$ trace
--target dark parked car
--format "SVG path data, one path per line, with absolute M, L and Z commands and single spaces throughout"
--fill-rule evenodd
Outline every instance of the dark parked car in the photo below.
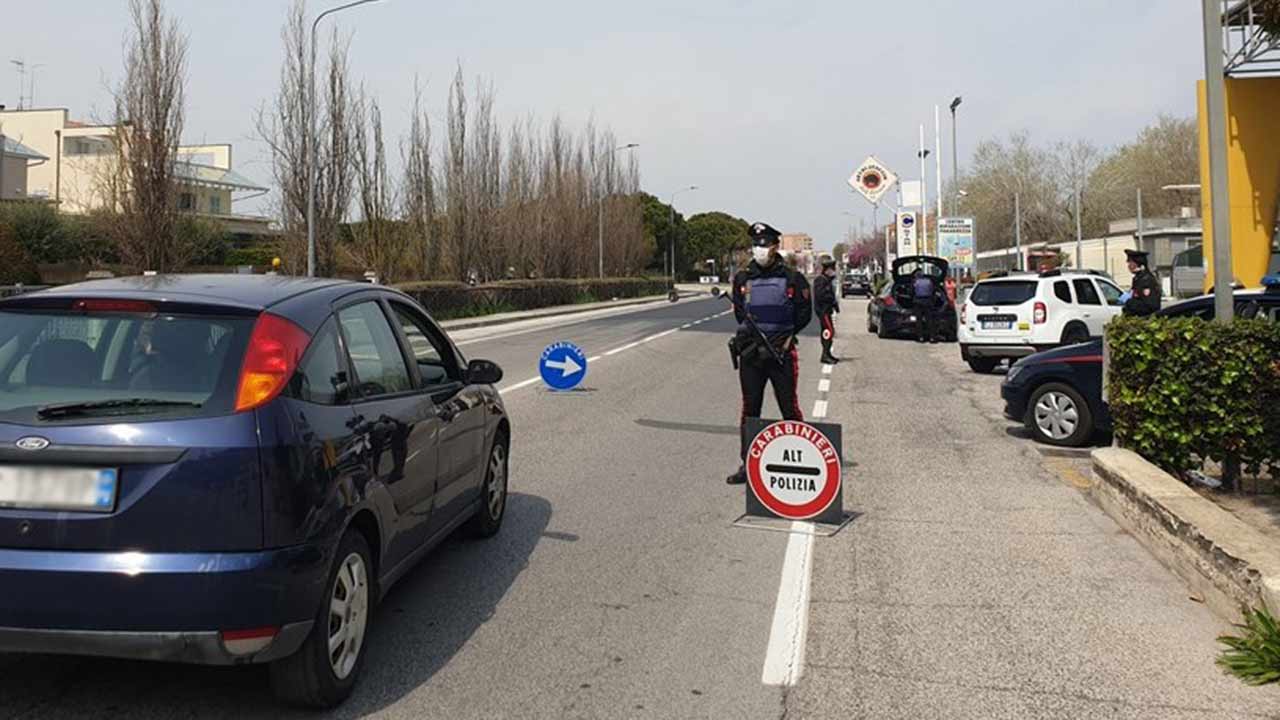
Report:
M 892 282 L 887 283 L 867 306 L 867 330 L 885 338 L 915 335 L 917 318 L 914 304 L 913 279 L 915 271 L 920 270 L 933 277 L 935 286 L 934 305 L 936 314 L 935 328 L 941 338 L 949 342 L 956 341 L 958 329 L 956 308 L 947 296 L 944 285 L 950 267 L 945 259 L 924 255 L 899 258 L 892 264 Z
M 850 271 L 843 275 L 841 282 L 841 297 L 843 298 L 852 295 L 861 295 L 870 297 L 872 293 L 872 285 L 870 275 L 863 271 Z
M 1110 431 L 1111 418 L 1102 393 L 1103 340 L 1098 339 L 1086 343 L 1049 350 L 1020 359 L 1012 365 L 1001 387 L 1001 394 L 1006 403 L 1005 413 L 1010 419 L 1024 423 L 1035 439 L 1046 444 L 1077 447 L 1087 444 L 1095 434 Z M 1240 317 L 1263 317 L 1280 322 L 1280 278 L 1266 290 L 1240 290 L 1235 293 L 1236 314 Z M 1215 316 L 1212 294 L 1167 306 L 1158 315 L 1169 317 L 1199 317 L 1211 321 Z
M 0 300 L 0 587 L 0 651 L 74 654 L 211 664 L 269 663 L 273 686 L 282 699 L 312 706 L 335 706 L 351 692 L 362 667 L 369 619 L 380 596 L 433 546 L 462 525 L 479 537 L 497 534 L 505 511 L 510 426 L 495 384 L 503 373 L 493 362 L 465 359 L 441 329 L 412 298 L 387 288 L 343 281 L 231 275 L 121 278 L 83 283 Z

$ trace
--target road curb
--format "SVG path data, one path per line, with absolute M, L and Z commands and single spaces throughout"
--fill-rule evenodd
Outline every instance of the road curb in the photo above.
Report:
M 454 331 L 488 327 L 530 320 L 565 316 L 615 308 L 620 308 L 669 301 L 667 295 L 660 295 L 608 303 L 596 303 L 580 306 L 564 306 L 542 310 L 537 310 L 520 313 L 457 319 L 440 323 L 445 330 Z
M 1102 509 L 1199 594 L 1214 612 L 1228 621 L 1239 622 L 1241 606 L 1264 607 L 1280 614 L 1280 552 L 1268 538 L 1135 453 L 1119 448 L 1102 448 L 1092 454 L 1094 480 L 1087 492 Z

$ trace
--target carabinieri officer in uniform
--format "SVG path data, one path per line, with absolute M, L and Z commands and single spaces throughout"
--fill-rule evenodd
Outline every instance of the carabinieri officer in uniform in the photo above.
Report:
M 739 371 L 742 399 L 739 430 L 741 436 L 747 419 L 760 417 L 763 405 L 765 385 L 771 383 L 783 420 L 804 420 L 797 396 L 799 365 L 796 336 L 810 323 L 813 311 L 809 283 L 802 274 L 789 268 L 779 255 L 781 232 L 764 223 L 757 223 L 750 227 L 753 258 L 746 269 L 737 273 L 733 279 L 732 300 L 739 327 L 732 345 Z M 744 465 L 726 479 L 729 484 L 744 484 L 747 479 Z M 744 461 L 750 438 L 741 437 L 740 457 Z
M 1134 274 L 1131 291 L 1124 296 L 1123 314 L 1127 316 L 1144 317 L 1153 315 L 1161 309 L 1162 295 L 1162 287 L 1160 281 L 1148 268 L 1148 252 L 1126 249 L 1128 269 Z

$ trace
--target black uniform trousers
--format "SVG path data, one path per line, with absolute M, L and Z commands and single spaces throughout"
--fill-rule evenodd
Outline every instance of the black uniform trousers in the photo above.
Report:
M 761 418 L 766 383 L 772 385 L 783 420 L 804 420 L 798 399 L 799 361 L 797 349 L 793 346 L 789 351 L 780 353 L 784 362 L 781 366 L 771 358 L 759 364 L 743 361 L 740 366 L 739 373 L 742 397 L 742 407 L 740 419 L 740 432 L 741 440 L 740 455 L 744 462 L 751 439 L 746 437 L 743 429 L 748 418 Z
M 823 351 L 823 358 L 831 357 L 832 353 L 833 342 L 835 334 L 832 311 L 827 313 L 820 315 L 820 324 L 822 329 L 821 340 Z

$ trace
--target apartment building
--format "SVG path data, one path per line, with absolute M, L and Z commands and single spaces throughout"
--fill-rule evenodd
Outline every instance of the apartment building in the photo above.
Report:
M 72 121 L 66 108 L 24 110 L 0 110 L 0 133 L 45 157 L 48 161 L 28 165 L 25 194 L 28 199 L 45 199 L 56 203 L 62 212 L 83 213 L 108 205 L 111 195 L 107 190 L 117 158 L 113 126 Z M 270 219 L 263 216 L 235 213 L 234 203 L 266 193 L 268 189 L 233 171 L 231 144 L 181 146 L 176 167 L 178 209 L 222 222 L 229 233 L 248 235 L 264 234 L 270 230 Z

